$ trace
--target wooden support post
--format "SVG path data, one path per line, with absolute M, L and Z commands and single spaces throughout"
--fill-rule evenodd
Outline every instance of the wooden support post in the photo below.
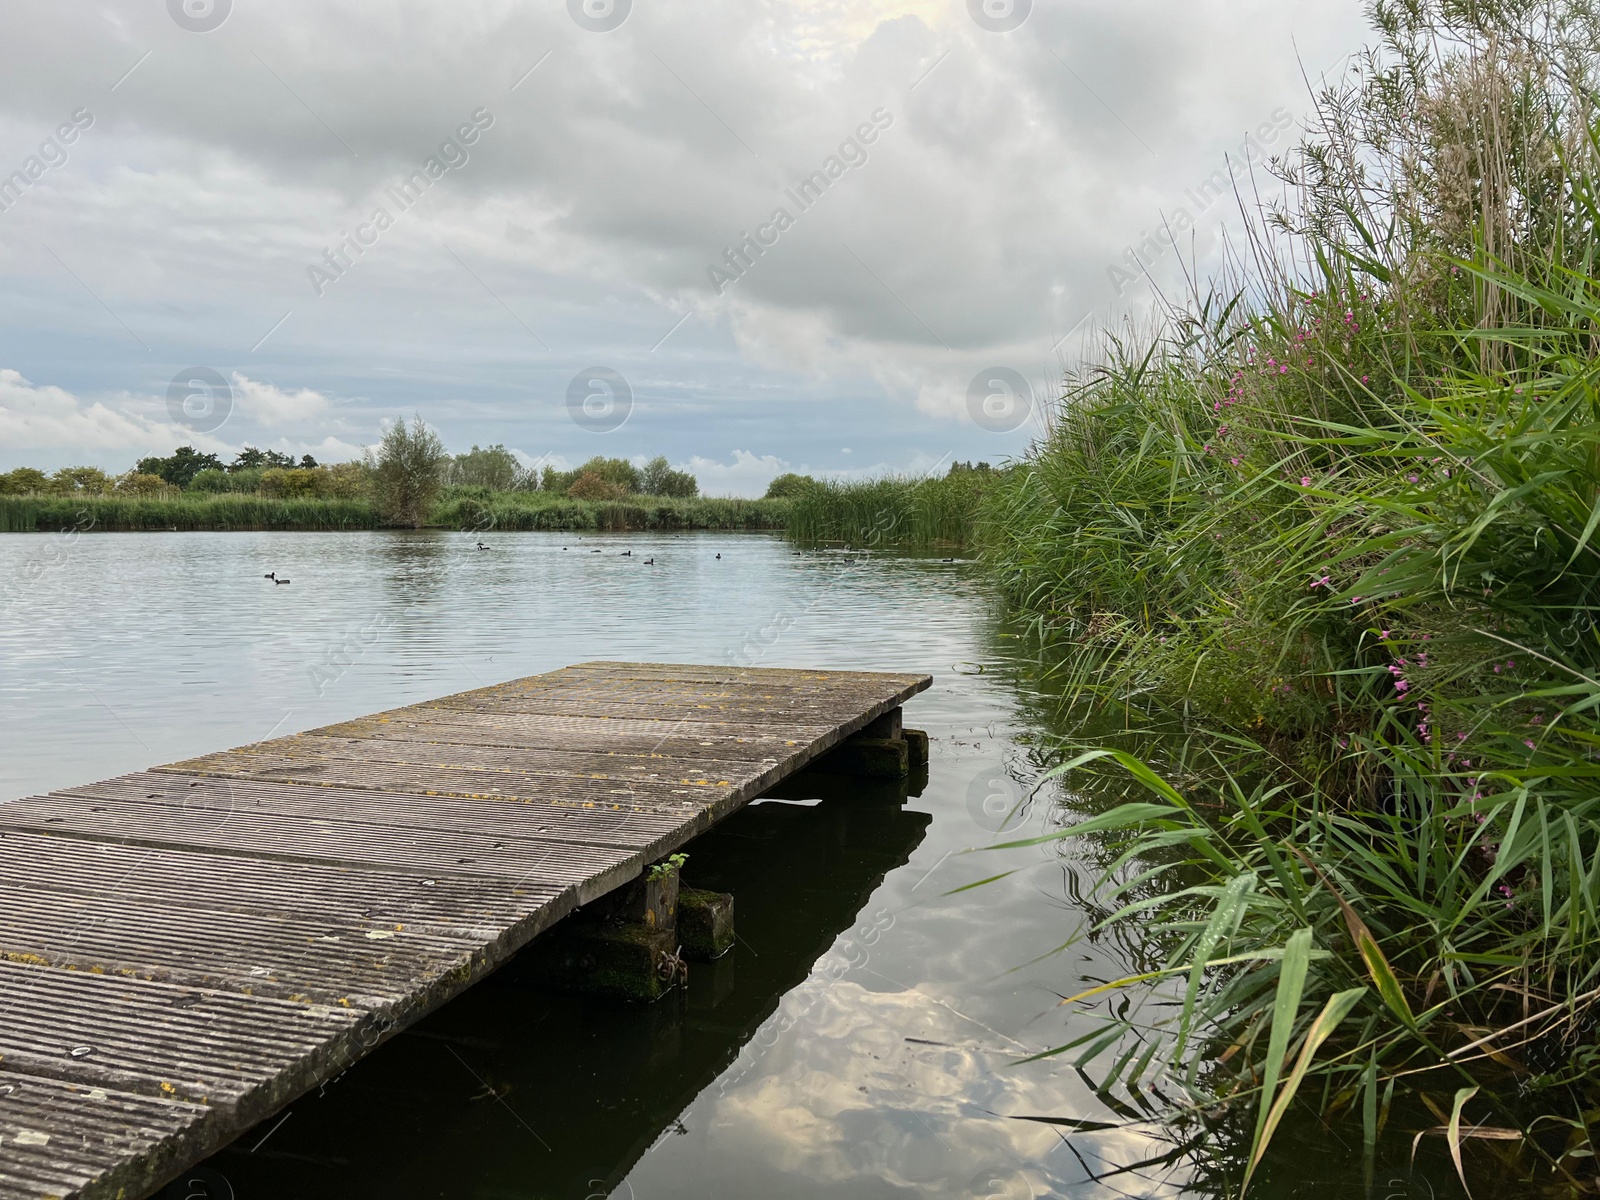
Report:
M 680 892 L 678 906 L 678 933 L 684 957 L 694 961 L 707 962 L 718 959 L 734 945 L 733 895 L 686 888 Z
M 903 728 L 902 709 L 897 707 L 872 721 L 856 734 L 848 738 L 817 763 L 816 769 L 826 773 L 878 780 L 902 779 L 927 762 L 927 735 L 920 732 Z
M 857 735 L 840 744 L 818 765 L 818 769 L 826 772 L 863 778 L 885 780 L 902 778 L 909 773 L 909 756 L 906 742 L 902 739 L 868 738 Z
M 897 707 L 869 723 L 855 736 L 876 739 L 898 740 L 902 738 L 903 732 L 902 709 Z
M 910 769 L 914 772 L 927 769 L 929 764 L 929 737 L 925 731 L 907 728 L 902 731 L 907 744 Z
M 679 955 L 680 856 L 654 865 L 641 876 L 555 927 L 529 948 L 532 971 L 541 981 L 560 990 L 632 1001 L 651 1002 L 661 998 L 686 976 L 686 967 Z M 731 901 L 730 897 L 728 937 L 731 941 Z

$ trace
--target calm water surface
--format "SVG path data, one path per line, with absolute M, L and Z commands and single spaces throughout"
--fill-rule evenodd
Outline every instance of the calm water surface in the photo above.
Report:
M 907 707 L 907 722 L 932 734 L 931 777 L 919 796 L 893 788 L 763 800 L 690 845 L 686 881 L 735 893 L 740 944 L 723 962 L 694 967 L 687 992 L 643 1010 L 542 994 L 510 966 L 211 1160 L 206 1180 L 172 1195 L 264 1198 L 828 1197 L 1146 1197 L 1217 1194 L 1204 1147 L 1182 1152 L 1155 1126 L 1128 1126 L 1140 1097 L 1099 1095 L 1069 1056 L 1019 1061 L 1093 1030 L 1094 1015 L 1058 1007 L 1059 995 L 1126 972 L 1134 950 L 1106 937 L 1054 954 L 1083 921 L 1079 897 L 1094 875 L 1053 846 L 1003 854 L 962 852 L 1062 820 L 1053 792 L 1007 816 L 1035 779 L 1033 700 L 1005 649 L 983 591 L 962 563 L 805 551 L 768 536 L 496 534 L 488 552 L 460 533 L 176 534 L 0 537 L 0 802 L 594 658 L 930 672 L 935 686 Z M 1290 1129 L 1261 1195 L 1364 1195 L 1357 1151 L 1325 1130 Z M 1376 1195 L 1451 1195 L 1447 1177 L 1391 1169 Z M 1018 872 L 975 892 L 951 890 L 1010 867 Z

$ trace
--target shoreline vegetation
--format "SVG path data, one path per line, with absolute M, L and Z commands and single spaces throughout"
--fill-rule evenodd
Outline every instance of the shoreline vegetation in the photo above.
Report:
M 1380 43 L 1321 93 L 1299 151 L 1269 165 L 1282 193 L 1254 211 L 1221 279 L 1168 302 L 1156 336 L 1111 338 L 1099 363 L 1069 378 L 1044 437 L 985 493 L 975 520 L 978 550 L 1064 705 L 1053 770 L 1088 810 L 1079 824 L 996 851 L 1089 836 L 1104 870 L 1089 908 L 1094 935 L 1131 937 L 1145 960 L 1131 977 L 1087 982 L 1064 1002 L 1121 1011 L 1081 1042 L 1052 1049 L 1136 1102 L 1151 1085 L 1190 1135 L 1239 1146 L 1228 1187 L 1241 1194 L 1291 1112 L 1362 1144 L 1370 1186 L 1378 1145 L 1415 1140 L 1441 1149 L 1474 1195 L 1593 1195 L 1600 1086 L 1600 314 L 1600 16 L 1578 0 L 1474 6 L 1411 0 L 1372 6 Z
M 801 476 L 778 481 L 765 499 L 702 498 L 694 476 L 672 469 L 663 456 L 642 463 L 597 457 L 571 471 L 525 469 L 502 445 L 451 456 L 420 419 L 391 425 L 380 447 L 363 461 L 330 465 L 246 447 L 231 465 L 185 446 L 168 456 L 142 459 L 131 471 L 115 478 L 93 467 L 66 468 L 49 475 L 27 467 L 0 475 L 0 532 L 289 530 L 314 531 L 436 527 L 482 533 L 501 531 L 785 530 L 791 505 L 783 491 Z
M 248 494 L 127 496 L 111 495 L 0 495 L 0 533 L 212 531 L 334 531 L 394 528 L 375 505 L 363 499 L 268 497 Z M 785 530 L 788 518 L 789 501 L 758 499 L 631 497 L 618 500 L 588 500 L 520 493 L 475 493 L 466 489 L 443 496 L 430 507 L 420 527 L 483 533 L 532 530 L 626 532 L 668 530 Z
M 660 456 L 640 466 L 627 460 L 597 458 L 572 471 L 527 471 L 500 445 L 448 457 L 431 432 L 417 420 L 390 448 L 364 462 L 326 466 L 248 447 L 230 467 L 187 446 L 165 459 L 149 457 L 118 478 L 91 467 L 66 468 L 49 476 L 28 467 L 0 475 L 0 533 L 87 531 L 314 531 L 431 528 L 472 531 L 582 531 L 731 530 L 783 532 L 801 543 L 915 549 L 961 549 L 971 544 L 982 497 L 1004 474 L 985 463 L 954 463 L 943 476 L 887 477 L 852 484 L 789 473 L 774 480 L 759 499 L 704 497 L 692 475 L 672 470 Z

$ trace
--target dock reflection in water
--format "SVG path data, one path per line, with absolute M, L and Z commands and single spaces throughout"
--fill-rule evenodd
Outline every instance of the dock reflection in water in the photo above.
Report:
M 249 1133 L 204 1165 L 227 1179 L 240 1200 L 262 1197 L 577 1197 L 610 1195 L 657 1140 L 688 1132 L 679 1116 L 708 1085 L 730 1090 L 796 1018 L 777 1013 L 781 1001 L 837 943 L 844 967 L 861 966 L 889 917 L 869 911 L 873 891 L 920 845 L 932 817 L 903 807 L 904 786 L 831 785 L 825 778 L 802 778 L 785 785 L 785 796 L 829 795 L 813 802 L 768 799 L 744 809 L 689 845 L 686 884 L 735 894 L 737 946 L 718 963 L 692 965 L 687 986 L 653 1006 L 637 1007 L 548 993 L 531 983 L 517 961 L 378 1050 L 345 1075 Z

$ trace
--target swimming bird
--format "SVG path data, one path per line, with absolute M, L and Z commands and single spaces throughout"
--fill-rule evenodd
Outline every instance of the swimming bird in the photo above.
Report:
M 643 565 L 655 565 L 655 561 L 653 557 L 643 561 Z
M 631 556 L 631 549 L 625 551 L 621 553 L 621 556 Z
M 274 580 L 276 579 L 275 570 L 274 572 L 270 572 L 264 575 L 264 578 Z
M 285 578 L 278 578 L 274 576 L 274 583 L 278 585 L 287 585 L 293 582 L 289 579 Z
M 720 552 L 715 555 L 717 560 L 720 560 L 722 556 L 721 556 Z
M 481 542 L 478 542 L 476 546 L 477 550 L 482 551 L 493 549 Z
M 952 558 L 943 558 L 940 562 L 949 563 L 953 563 L 955 560 Z

